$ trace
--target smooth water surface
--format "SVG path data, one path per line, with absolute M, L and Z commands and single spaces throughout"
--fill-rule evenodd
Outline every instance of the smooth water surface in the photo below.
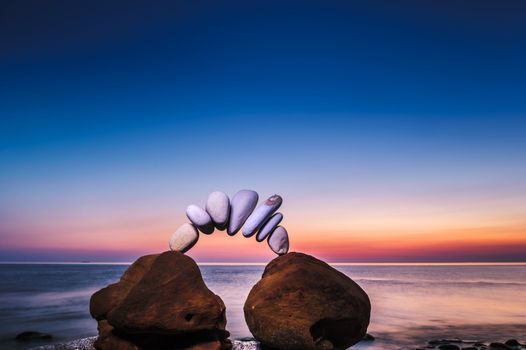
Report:
M 464 339 L 501 340 L 516 338 L 526 341 L 526 265 L 449 265 L 445 266 L 439 265 L 374 265 L 360 266 L 336 265 L 335 267 L 354 279 L 370 296 L 373 309 L 369 332 L 377 338 L 374 342 L 360 343 L 357 348 L 370 350 L 408 348 L 422 345 L 429 339 L 459 337 Z M 96 322 L 90 318 L 88 307 L 90 294 L 108 284 L 117 281 L 127 265 L 63 264 L 0 264 L 0 349 L 26 349 L 39 343 L 18 344 L 12 340 L 19 332 L 34 330 L 54 334 L 54 343 L 96 335 Z M 264 266 L 213 265 L 200 267 L 208 287 L 223 299 L 227 307 L 228 328 L 234 338 L 251 336 L 244 322 L 242 307 L 250 289 L 260 279 Z

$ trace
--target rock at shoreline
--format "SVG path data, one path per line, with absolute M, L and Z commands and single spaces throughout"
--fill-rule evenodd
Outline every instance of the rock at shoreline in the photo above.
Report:
M 151 267 L 153 263 L 159 256 L 158 254 L 144 256 L 135 261 L 123 274 L 119 282 L 110 285 L 100 290 L 93 294 L 90 300 L 90 310 L 91 316 L 97 320 L 105 319 L 108 312 L 118 306 L 132 288 L 141 280 L 144 275 Z
M 170 251 L 157 255 L 146 256 L 139 259 L 126 271 L 120 281 L 97 292 L 91 297 L 91 315 L 98 320 L 99 337 L 93 346 L 100 350 L 153 350 L 176 349 L 211 350 L 228 349 L 232 346 L 228 340 L 229 333 L 225 330 L 226 320 L 224 302 L 206 287 L 197 264 L 189 257 L 179 252 Z
M 54 337 L 51 334 L 34 331 L 26 331 L 19 334 L 15 337 L 15 340 L 19 342 L 24 342 L 36 340 L 50 340 Z
M 252 288 L 244 306 L 245 319 L 253 336 L 265 346 L 277 349 L 298 350 L 345 349 L 363 339 L 366 333 L 370 317 L 370 302 L 366 293 L 350 278 L 314 257 L 300 253 L 289 253 L 271 261 L 266 267 L 261 280 Z

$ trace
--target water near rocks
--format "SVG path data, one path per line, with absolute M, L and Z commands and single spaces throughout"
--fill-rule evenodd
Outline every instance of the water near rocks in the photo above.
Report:
M 407 349 L 425 348 L 429 340 L 458 338 L 468 340 L 503 343 L 512 337 L 522 343 L 526 342 L 526 314 L 523 309 L 526 304 L 526 265 L 455 266 L 439 265 L 398 266 L 376 265 L 357 266 L 335 265 L 337 269 L 348 275 L 368 293 L 372 303 L 371 322 L 368 331 L 377 339 L 356 344 L 352 349 L 366 350 Z M 86 264 L 66 265 L 0 265 L 0 350 L 23 350 L 50 342 L 23 344 L 15 342 L 14 337 L 23 331 L 38 331 L 54 335 L 52 342 L 63 343 L 74 339 L 85 338 L 97 334 L 96 323 L 89 314 L 89 298 L 97 290 L 118 280 L 127 266 Z M 221 296 L 227 307 L 227 326 L 232 340 L 251 336 L 243 317 L 243 306 L 251 288 L 261 277 L 264 266 L 230 265 L 220 266 L 214 265 L 200 266 L 206 284 L 215 293 Z

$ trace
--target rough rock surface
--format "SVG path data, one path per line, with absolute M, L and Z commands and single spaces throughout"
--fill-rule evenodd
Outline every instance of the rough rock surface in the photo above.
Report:
M 225 329 L 226 322 L 225 307 L 221 299 L 206 287 L 197 264 L 189 257 L 179 252 L 170 251 L 157 255 L 146 256 L 139 259 L 126 271 L 120 281 L 95 293 L 90 302 L 90 310 L 93 317 L 98 320 L 99 337 L 94 345 L 97 350 L 136 350 L 191 349 L 196 350 L 227 349 L 232 346 L 227 339 L 229 334 Z
M 250 330 L 256 339 L 269 348 L 293 350 L 345 349 L 361 340 L 365 336 L 370 317 L 370 302 L 366 293 L 350 278 L 314 257 L 300 253 L 289 253 L 272 260 L 265 269 L 261 280 L 252 288 L 244 306 L 245 319 Z
M 119 282 L 110 285 L 100 290 L 93 294 L 90 300 L 90 312 L 93 318 L 98 320 L 105 319 L 108 312 L 120 304 L 121 302 L 126 296 L 133 286 L 139 282 L 147 271 L 150 269 L 153 263 L 160 254 L 142 256 L 132 264 L 123 274 Z

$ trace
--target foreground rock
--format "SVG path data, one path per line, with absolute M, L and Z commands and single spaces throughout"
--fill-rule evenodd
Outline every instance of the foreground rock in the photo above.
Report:
M 189 257 L 179 252 L 166 252 L 159 255 L 145 256 L 136 261 L 124 274 L 120 281 L 99 291 L 92 296 L 90 303 L 90 310 L 93 317 L 98 320 L 99 337 L 93 346 L 100 350 L 119 350 L 206 349 L 229 349 L 228 333 L 225 329 L 226 322 L 225 307 L 221 299 L 206 287 L 197 264 Z
M 257 340 L 267 347 L 284 350 L 345 349 L 364 338 L 370 320 L 370 302 L 366 293 L 347 276 L 314 257 L 299 253 L 289 253 L 273 260 L 266 267 L 261 280 L 252 289 L 244 306 L 245 319 L 251 332 Z

